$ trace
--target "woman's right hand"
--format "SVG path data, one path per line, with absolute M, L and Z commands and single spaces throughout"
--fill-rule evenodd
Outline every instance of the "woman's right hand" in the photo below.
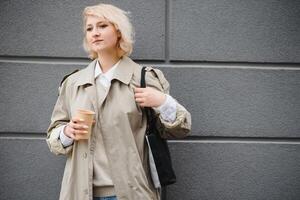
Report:
M 74 140 L 79 140 L 76 137 L 76 135 L 80 134 L 84 134 L 83 135 L 88 133 L 88 126 L 84 124 L 84 121 L 85 120 L 74 117 L 69 123 L 68 122 L 64 129 L 64 134 L 68 137 L 73 139 Z

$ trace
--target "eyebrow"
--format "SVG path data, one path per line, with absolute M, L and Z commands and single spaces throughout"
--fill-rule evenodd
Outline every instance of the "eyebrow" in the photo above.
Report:
M 102 24 L 107 22 L 105 21 L 100 21 L 95 24 Z M 85 26 L 92 26 L 92 24 L 88 24 Z

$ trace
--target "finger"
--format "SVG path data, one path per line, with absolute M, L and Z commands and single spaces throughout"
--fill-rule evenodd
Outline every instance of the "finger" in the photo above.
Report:
M 71 121 L 66 125 L 69 127 L 73 129 L 75 128 L 76 123 L 75 123 L 72 121 Z
M 69 137 L 76 141 L 80 140 L 80 138 L 78 137 L 76 137 L 76 135 L 78 131 L 77 131 L 74 129 L 72 129 L 72 130 Z
M 135 102 L 142 103 L 144 102 L 144 98 L 136 98 L 135 100 L 137 101 Z
M 87 130 L 88 128 L 88 126 L 84 124 L 74 124 L 73 127 L 73 129 L 80 130 Z
M 144 97 L 144 93 L 135 93 L 134 97 L 135 95 L 135 98 L 139 98 Z
M 140 88 L 136 87 L 135 89 L 134 87 L 134 92 L 137 93 L 142 93 L 143 92 L 145 88 Z
M 139 103 L 140 108 L 141 107 L 145 107 L 145 103 Z
M 84 122 L 84 119 L 79 119 L 81 118 L 74 117 L 73 119 L 72 117 L 72 122 L 75 123 Z
M 74 130 L 74 134 L 77 135 L 77 134 L 84 135 L 88 133 L 88 131 L 84 130 Z
M 70 138 L 75 139 L 75 136 L 74 131 L 76 131 L 72 128 L 69 128 L 68 131 L 65 131 L 65 135 Z
M 74 140 L 76 140 L 76 138 L 75 134 L 71 133 L 67 136 L 73 139 Z

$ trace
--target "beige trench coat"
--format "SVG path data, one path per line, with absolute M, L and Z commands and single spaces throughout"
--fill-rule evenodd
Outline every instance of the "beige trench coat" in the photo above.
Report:
M 95 146 L 95 134 L 102 134 L 103 141 L 111 171 L 116 193 L 118 200 L 156 200 L 160 199 L 159 192 L 154 189 L 149 173 L 147 164 L 148 152 L 144 142 L 144 135 L 146 127 L 146 120 L 142 113 L 141 108 L 135 103 L 133 88 L 140 85 L 141 66 L 140 66 L 129 58 L 124 55 L 114 73 L 109 91 L 98 91 L 106 93 L 102 98 L 98 99 L 94 78 L 94 70 L 96 59 L 85 68 L 67 78 L 63 83 L 59 89 L 59 95 L 52 114 L 51 123 L 47 131 L 47 138 L 46 140 L 51 152 L 57 155 L 65 154 L 67 158 L 61 187 L 60 200 L 92 200 L 93 196 L 93 158 Z M 78 108 L 92 110 L 96 113 L 95 117 L 96 123 L 93 125 L 91 138 L 88 140 L 75 141 L 71 146 L 64 148 L 59 139 L 59 127 L 69 122 Z M 164 121 L 160 118 L 168 136 L 177 138 L 186 136 L 189 133 L 191 125 L 191 118 L 189 112 L 177 102 L 177 112 L 176 121 L 171 124 Z M 149 68 L 149 72 L 146 73 L 146 80 L 147 86 L 155 88 L 166 93 L 169 93 L 169 85 L 167 81 L 160 70 Z

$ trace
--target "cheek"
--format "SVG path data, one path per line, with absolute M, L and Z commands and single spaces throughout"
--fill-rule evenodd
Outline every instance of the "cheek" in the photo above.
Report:
M 116 44 L 117 42 L 117 37 L 116 36 L 112 36 L 110 41 L 112 42 L 110 43 Z
M 116 35 L 115 34 L 112 38 L 111 36 L 111 42 L 114 46 L 117 45 L 118 39 Z
M 85 35 L 86 39 L 86 40 L 89 44 L 90 43 L 92 38 L 91 35 L 92 34 L 86 33 L 86 37 Z
M 117 35 L 115 31 L 111 30 L 111 31 L 106 32 L 105 37 L 106 35 L 107 41 L 109 41 L 111 43 L 116 43 L 118 38 L 117 39 Z
M 86 39 L 86 41 L 89 48 L 94 49 L 95 47 L 96 46 L 92 43 L 93 41 L 93 37 L 92 36 L 88 36 L 87 34 Z

